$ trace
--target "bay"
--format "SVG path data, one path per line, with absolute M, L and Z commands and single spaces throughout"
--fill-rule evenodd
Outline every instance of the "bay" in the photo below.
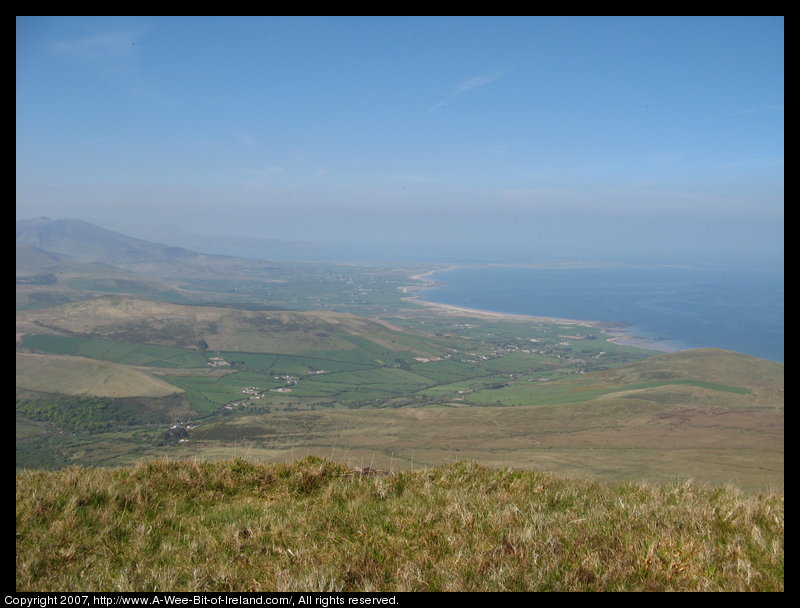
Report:
M 745 271 L 713 268 L 604 266 L 574 267 L 481 266 L 456 268 L 435 273 L 436 287 L 424 291 L 423 299 L 432 302 L 497 312 L 571 319 L 624 323 L 628 334 L 650 340 L 660 350 L 678 350 L 702 347 L 724 348 L 775 361 L 784 361 L 784 280 L 782 271 Z

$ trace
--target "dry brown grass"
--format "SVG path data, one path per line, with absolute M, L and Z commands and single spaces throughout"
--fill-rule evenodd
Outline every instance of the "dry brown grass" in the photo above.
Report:
M 330 461 L 312 458 L 290 464 L 263 466 L 240 460 L 216 463 L 156 461 L 118 470 L 70 468 L 55 472 L 27 472 L 17 475 L 17 591 L 71 590 L 320 591 L 619 591 L 762 591 L 783 589 L 784 501 L 782 494 L 746 495 L 732 487 L 714 488 L 687 483 L 675 485 L 613 484 L 566 479 L 535 472 L 487 469 L 470 462 L 395 474 L 363 476 Z
M 140 396 L 145 397 L 162 397 L 184 391 L 152 375 L 125 365 L 83 357 L 16 352 L 16 389 L 32 389 L 42 392 L 48 392 L 72 395 L 96 395 L 110 397 Z

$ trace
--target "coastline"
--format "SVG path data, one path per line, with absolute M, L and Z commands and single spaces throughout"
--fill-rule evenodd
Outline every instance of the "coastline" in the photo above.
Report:
M 509 266 L 502 264 L 454 264 L 409 276 L 412 280 L 421 281 L 425 284 L 404 286 L 401 291 L 406 294 L 403 300 L 418 304 L 445 314 L 477 318 L 488 320 L 505 320 L 521 322 L 551 323 L 569 325 L 580 325 L 594 328 L 607 336 L 606 340 L 616 344 L 658 352 L 676 352 L 683 349 L 670 345 L 667 340 L 655 340 L 631 334 L 625 328 L 629 326 L 621 323 L 591 320 L 583 320 L 500 312 L 464 307 L 425 300 L 419 292 L 435 289 L 439 282 L 430 277 L 436 273 L 463 268 L 475 268 L 499 266 Z M 525 265 L 535 267 L 541 265 Z

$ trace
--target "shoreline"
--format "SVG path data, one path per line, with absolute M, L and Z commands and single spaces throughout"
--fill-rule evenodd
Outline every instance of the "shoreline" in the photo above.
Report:
M 596 329 L 607 336 L 606 340 L 615 344 L 664 353 L 677 352 L 684 349 L 669 345 L 667 340 L 655 340 L 631 334 L 624 329 L 629 325 L 618 322 L 569 319 L 565 318 L 500 312 L 464 307 L 425 300 L 419 292 L 435 289 L 439 282 L 430 277 L 436 273 L 463 268 L 474 268 L 498 266 L 510 266 L 501 264 L 454 264 L 409 276 L 412 280 L 423 281 L 424 285 L 411 285 L 402 287 L 402 292 L 406 296 L 401 299 L 447 314 L 492 320 L 503 320 L 571 325 L 582 325 Z M 536 267 L 540 265 L 525 265 L 523 266 Z

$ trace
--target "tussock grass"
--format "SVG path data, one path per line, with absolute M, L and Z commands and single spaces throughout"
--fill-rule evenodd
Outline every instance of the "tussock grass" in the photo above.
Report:
M 783 590 L 784 499 L 782 494 L 748 495 L 730 486 L 615 484 L 566 479 L 531 471 L 487 469 L 471 461 L 395 474 L 365 474 L 320 458 L 311 457 L 289 464 L 262 465 L 240 460 L 217 462 L 159 460 L 119 469 L 66 468 L 59 471 L 27 471 L 17 474 L 16 543 L 16 590 L 169 591 L 299 591 L 612 591 L 623 590 L 752 591 Z

